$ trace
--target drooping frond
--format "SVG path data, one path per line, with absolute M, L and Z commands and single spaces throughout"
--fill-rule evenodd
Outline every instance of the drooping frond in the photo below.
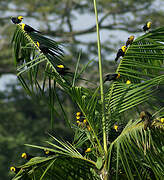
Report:
M 164 168 L 162 148 L 164 146 L 164 142 L 163 137 L 164 133 L 161 122 L 159 127 L 155 121 L 152 125 L 148 131 L 143 130 L 144 123 L 139 120 L 135 121 L 130 121 L 117 138 L 110 144 L 109 152 L 109 162 L 108 167 L 110 171 L 110 176 L 115 177 L 114 179 L 119 179 L 123 178 L 131 180 L 135 179 L 135 175 L 139 179 L 144 179 L 148 178 L 155 179 L 163 179 L 164 175 L 162 168 Z
M 53 152 L 53 155 L 49 155 L 48 157 L 36 157 L 33 158 L 25 164 L 19 167 L 23 169 L 12 179 L 15 180 L 20 178 L 27 179 L 25 178 L 34 179 L 32 178 L 41 179 L 51 180 L 54 179 L 93 179 L 97 180 L 100 179 L 99 175 L 96 173 L 95 168 L 96 170 L 96 165 L 94 161 L 90 160 L 87 159 L 80 154 L 71 144 L 59 141 L 59 140 L 54 137 L 52 137 L 59 145 L 51 143 L 52 142 L 46 142 L 53 148 L 47 147 L 36 146 L 32 145 L 27 145 L 29 146 L 40 149 L 45 150 L 45 149 L 51 152 Z
M 60 100 L 56 91 L 57 82 L 61 87 L 67 89 L 70 85 L 70 81 L 58 73 L 57 68 L 58 65 L 64 65 L 63 58 L 63 51 L 60 46 L 57 42 L 46 37 L 38 33 L 28 33 L 23 30 L 20 25 L 17 25 L 15 32 L 13 36 L 12 43 L 14 51 L 15 63 L 17 67 L 17 75 L 22 85 L 27 93 L 35 99 L 43 99 L 49 106 L 52 113 L 50 114 L 53 116 L 54 113 L 58 116 L 60 116 L 54 107 L 55 98 L 61 106 L 62 111 L 64 110 L 61 105 Z M 66 115 L 65 114 L 64 118 L 68 124 L 70 124 Z M 41 45 L 43 49 L 48 49 L 48 53 L 44 50 L 40 49 Z M 53 125 L 53 117 L 51 118 L 51 125 Z M 37 41 L 39 43 L 39 47 L 38 45 Z M 53 76 L 51 75 L 53 72 Z

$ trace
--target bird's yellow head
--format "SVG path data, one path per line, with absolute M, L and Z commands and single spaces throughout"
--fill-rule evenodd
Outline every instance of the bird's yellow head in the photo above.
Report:
M 78 120 L 75 122 L 79 125 L 80 125 L 80 121 Z
M 87 148 L 85 152 L 86 153 L 87 153 L 91 152 L 91 148 Z
M 76 116 L 76 119 L 79 120 L 80 118 L 80 116 Z
M 23 16 L 18 16 L 18 19 L 22 21 L 23 20 Z
M 160 119 L 161 123 L 164 123 L 164 118 L 162 118 Z
M 114 128 L 116 131 L 117 133 L 118 129 L 118 125 L 116 124 L 114 124 Z
M 25 159 L 27 159 L 27 154 L 26 153 L 22 153 L 21 157 Z
M 86 118 L 85 120 L 84 118 L 83 123 L 86 124 L 87 122 Z
M 119 79 L 120 77 L 120 73 L 118 73 L 116 78 Z
M 62 65 L 57 65 L 58 68 L 63 69 L 64 69 L 64 65 L 60 64 Z
M 37 40 L 36 44 L 39 48 L 40 44 Z
M 121 48 L 123 52 L 125 52 L 127 48 L 125 47 L 127 46 L 122 46 Z
M 133 41 L 134 39 L 134 35 L 131 35 L 129 38 L 129 40 Z
M 23 22 L 21 26 L 22 28 L 24 31 L 25 24 Z
M 132 81 L 128 80 L 126 82 L 127 85 L 131 84 L 131 82 Z
M 11 168 L 10 166 L 10 171 L 15 172 L 16 170 L 16 168 L 12 166 Z
M 76 115 L 77 116 L 81 116 L 81 112 L 77 112 Z
M 147 22 L 147 28 L 150 28 L 152 23 L 151 22 Z
M 45 149 L 44 151 L 47 156 L 50 152 L 49 150 Z

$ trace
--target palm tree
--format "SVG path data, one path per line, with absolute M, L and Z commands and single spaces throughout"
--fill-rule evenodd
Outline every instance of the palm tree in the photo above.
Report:
M 17 67 L 17 76 L 28 95 L 36 99 L 41 97 L 46 101 L 52 113 L 58 113 L 54 106 L 54 96 L 58 96 L 56 92 L 56 87 L 60 87 L 65 93 L 71 97 L 73 101 L 79 108 L 82 115 L 78 123 L 76 124 L 72 122 L 65 116 L 66 124 L 76 132 L 72 143 L 62 141 L 49 134 L 54 143 L 47 141 L 48 147 L 32 145 L 27 145 L 32 147 L 51 152 L 49 156 L 37 157 L 32 158 L 26 163 L 18 167 L 20 171 L 16 175 L 12 180 L 23 179 L 44 179 L 48 180 L 57 179 L 66 179 L 70 180 L 79 179 L 127 179 L 131 180 L 136 179 L 164 179 L 164 161 L 163 154 L 164 142 L 163 138 L 164 132 L 163 124 L 160 120 L 163 116 L 162 112 L 163 108 L 158 106 L 153 114 L 153 109 L 149 107 L 153 116 L 149 120 L 148 128 L 144 128 L 146 120 L 140 117 L 138 113 L 142 111 L 145 104 L 150 103 L 152 98 L 155 103 L 156 98 L 155 94 L 163 84 L 164 80 L 163 70 L 164 40 L 164 27 L 151 31 L 135 39 L 133 43 L 127 49 L 116 70 L 121 76 L 118 80 L 111 82 L 108 91 L 104 92 L 103 85 L 101 55 L 101 50 L 99 38 L 98 19 L 95 0 L 94 2 L 97 24 L 100 82 L 100 87 L 94 88 L 88 88 L 76 86 L 76 82 L 83 80 L 78 72 L 79 59 L 74 73 L 70 73 L 62 74 L 58 68 L 58 65 L 64 65 L 63 58 L 63 52 L 60 44 L 38 33 L 33 32 L 29 33 L 25 32 L 20 25 L 15 25 L 16 27 L 12 42 L 14 50 L 15 63 Z M 58 97 L 57 99 L 65 115 L 65 111 Z M 43 47 L 54 53 L 52 54 L 44 51 Z M 49 99 L 44 98 L 47 91 L 49 94 Z M 42 46 L 36 45 L 38 41 Z M 112 127 L 117 125 L 117 129 Z

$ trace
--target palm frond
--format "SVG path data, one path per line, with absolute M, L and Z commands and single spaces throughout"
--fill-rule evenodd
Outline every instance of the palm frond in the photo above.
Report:
M 164 45 L 164 38 L 160 38 L 164 32 L 164 28 L 159 28 L 138 38 L 128 48 L 126 52 L 124 57 L 120 61 L 116 73 L 120 73 L 121 76 L 120 79 L 113 83 L 110 88 L 106 99 L 107 105 L 106 107 L 111 118 L 116 116 L 123 112 L 144 102 L 157 90 L 159 84 L 163 84 L 164 78 L 161 74 L 164 69 L 163 65 Z M 126 84 L 126 80 L 130 80 L 132 84 Z
M 130 121 L 121 133 L 110 145 L 109 152 L 108 150 L 109 156 L 109 162 L 108 166 L 109 170 L 109 173 L 111 173 L 111 176 L 115 176 L 117 180 L 118 179 L 125 175 L 128 179 L 135 179 L 135 175 L 138 179 L 144 179 L 145 173 L 147 173 L 147 177 L 150 177 L 152 175 L 158 179 L 162 179 L 164 176 L 164 174 L 162 170 L 164 166 L 162 155 L 162 147 L 164 144 L 163 138 L 164 133 L 163 129 L 159 128 L 154 124 L 152 122 L 152 124 L 151 128 L 147 131 L 143 130 L 144 122 L 140 122 L 140 119 L 135 121 Z M 143 172 L 146 168 L 148 172 Z M 115 164 L 115 167 L 112 166 Z
M 56 154 L 46 157 L 35 157 L 33 158 L 25 164 L 19 167 L 20 168 L 22 169 L 14 178 L 13 180 L 17 179 L 18 177 L 21 178 L 25 179 L 27 177 L 32 179 L 35 176 L 36 179 L 48 179 L 50 180 L 55 178 L 56 179 L 100 179 L 99 175 L 95 172 L 96 167 L 96 163 L 94 161 L 87 159 L 80 154 L 71 144 L 59 141 L 59 140 L 52 136 L 51 136 L 59 145 L 53 143 L 47 142 L 53 148 L 39 146 L 31 145 L 27 145 L 34 148 L 45 149 L 53 152 Z

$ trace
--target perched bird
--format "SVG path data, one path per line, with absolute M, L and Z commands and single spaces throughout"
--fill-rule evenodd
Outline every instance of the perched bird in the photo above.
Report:
M 26 24 L 22 23 L 21 26 L 23 30 L 30 33 L 30 32 L 34 32 L 41 33 L 30 26 Z
M 151 27 L 151 23 L 152 24 L 150 21 L 148 22 L 143 26 L 143 30 L 144 32 L 148 31 Z
M 29 154 L 24 152 L 25 153 L 22 153 L 21 157 L 27 160 L 29 160 L 35 157 Z
M 11 21 L 15 24 L 18 24 L 22 22 L 23 18 L 23 16 L 20 16 L 16 17 L 11 17 Z
M 104 84 L 107 80 L 108 81 L 116 80 L 120 78 L 120 74 L 119 73 L 117 74 L 107 74 L 105 77 Z
M 65 75 L 72 72 L 67 71 L 70 69 L 68 68 L 61 64 L 62 65 L 57 65 L 56 69 L 59 74 L 61 75 Z
M 152 115 L 148 112 L 147 111 L 143 111 L 140 113 L 140 117 L 144 122 L 144 130 L 146 131 L 148 127 L 150 128 L 151 123 L 152 119 Z
M 46 149 L 44 149 L 44 151 L 45 155 L 49 155 L 47 156 L 51 155 L 55 155 L 55 152 L 50 151 Z
M 50 50 L 49 49 L 49 48 L 45 46 L 40 44 L 38 41 L 36 44 L 40 50 L 41 50 L 43 54 L 49 54 L 53 56 L 56 54 Z
M 120 56 L 121 57 L 122 56 L 123 57 L 125 53 L 127 48 L 125 47 L 127 46 L 122 46 L 121 49 L 118 50 L 115 60 L 116 63 Z
M 130 36 L 126 42 L 126 47 L 128 47 L 128 45 L 131 45 L 134 39 L 134 36 L 132 36 L 134 35 Z
M 13 166 L 11 168 L 10 166 L 10 171 L 15 172 L 17 174 L 21 169 L 22 168 L 18 168 Z

